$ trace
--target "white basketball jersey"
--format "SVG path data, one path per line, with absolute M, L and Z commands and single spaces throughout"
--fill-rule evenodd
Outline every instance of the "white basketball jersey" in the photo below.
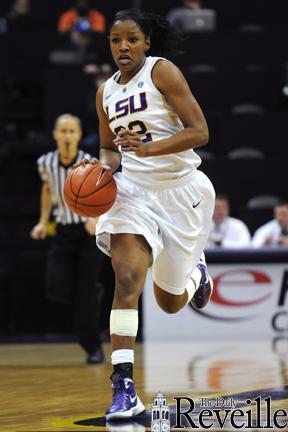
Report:
M 167 138 L 183 130 L 183 124 L 178 116 L 162 94 L 155 86 L 152 80 L 152 69 L 158 60 L 168 60 L 158 57 L 147 57 L 142 69 L 126 84 L 119 84 L 120 71 L 116 72 L 105 84 L 103 95 L 103 109 L 107 114 L 110 127 L 114 134 L 118 133 L 121 128 L 132 130 L 141 134 L 141 139 L 146 142 L 149 146 L 153 146 L 153 142 L 159 140 Z M 122 171 L 126 177 L 144 186 L 157 187 L 162 187 L 174 180 L 189 174 L 200 165 L 201 159 L 193 150 L 189 149 L 178 153 L 158 156 L 144 157 L 137 157 L 134 152 L 122 153 Z

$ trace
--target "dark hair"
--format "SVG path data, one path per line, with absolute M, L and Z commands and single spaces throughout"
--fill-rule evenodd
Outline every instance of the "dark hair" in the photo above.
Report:
M 202 7 L 204 2 L 204 0 L 192 0 L 194 1 L 198 3 L 199 3 L 200 7 Z
M 122 10 L 116 13 L 110 27 L 109 32 L 116 21 L 132 20 L 138 25 L 147 38 L 150 37 L 151 42 L 151 46 L 149 50 L 149 55 L 156 55 L 175 54 L 180 53 L 178 46 L 183 39 L 180 33 L 165 19 L 159 15 L 147 12 L 144 12 L 138 9 L 132 8 L 133 9 Z
M 274 207 L 277 208 L 275 207 L 279 207 L 288 206 L 288 200 L 284 199 L 279 199 L 277 203 L 276 203 Z
M 228 195 L 227 195 L 224 193 L 217 193 L 216 195 L 216 199 L 227 202 L 228 205 L 230 205 L 230 201 L 229 200 Z

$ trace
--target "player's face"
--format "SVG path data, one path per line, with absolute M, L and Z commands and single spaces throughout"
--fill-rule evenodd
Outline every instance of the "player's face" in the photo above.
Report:
M 279 224 L 281 228 L 282 229 L 286 229 L 288 226 L 288 206 L 280 206 L 275 208 L 275 217 Z
M 80 127 L 78 123 L 75 119 L 71 118 L 65 119 L 60 119 L 55 128 L 53 134 L 55 140 L 62 159 L 68 159 L 73 156 L 77 153 L 78 144 L 81 138 L 82 133 Z
M 216 199 L 215 204 L 213 219 L 216 224 L 220 224 L 229 214 L 229 206 L 226 200 Z
M 123 75 L 123 73 L 127 75 L 127 77 L 135 75 L 141 68 L 145 60 L 145 52 L 150 48 L 150 41 L 135 22 L 131 20 L 119 21 L 121 20 L 115 22 L 111 29 L 109 38 L 111 51 L 114 60 Z

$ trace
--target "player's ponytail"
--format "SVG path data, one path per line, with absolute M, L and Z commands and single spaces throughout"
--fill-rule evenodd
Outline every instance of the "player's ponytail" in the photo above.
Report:
M 138 9 L 129 9 L 117 12 L 114 18 L 111 27 L 116 21 L 133 20 L 141 29 L 146 37 L 150 37 L 151 42 L 151 46 L 147 54 L 150 55 L 161 56 L 169 54 L 176 54 L 180 52 L 178 48 L 179 43 L 183 38 L 178 32 L 167 20 L 156 14 L 148 12 L 144 12 Z
M 147 12 L 143 14 L 150 23 L 151 29 L 150 40 L 151 38 L 151 47 L 149 51 L 149 55 L 158 55 L 175 54 L 179 52 L 179 48 L 178 47 L 179 43 L 182 39 L 181 35 L 177 31 L 170 22 L 163 18 L 159 15 Z

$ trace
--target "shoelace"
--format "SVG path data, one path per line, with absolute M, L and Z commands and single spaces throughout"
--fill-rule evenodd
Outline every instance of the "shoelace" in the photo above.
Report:
M 116 382 L 114 382 L 112 383 L 113 395 L 113 405 L 115 404 L 119 401 L 123 402 L 124 400 L 130 402 L 130 393 L 129 393 L 127 388 L 126 388 L 124 380 L 120 380 Z

